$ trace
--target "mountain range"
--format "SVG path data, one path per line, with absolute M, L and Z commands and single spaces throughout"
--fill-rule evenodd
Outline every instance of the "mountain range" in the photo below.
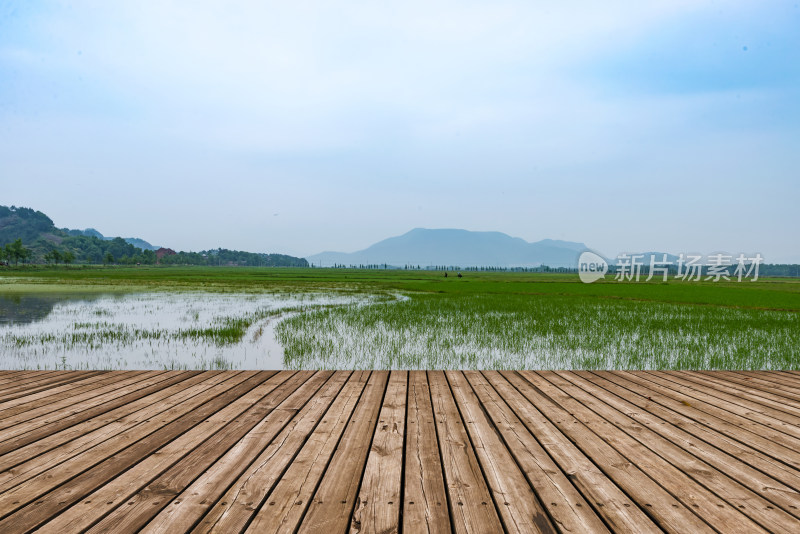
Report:
M 362 250 L 354 252 L 323 252 L 303 259 L 279 254 L 259 254 L 223 249 L 179 254 L 163 262 L 185 264 L 197 264 L 283 266 L 308 266 L 326 267 L 337 266 L 436 267 L 440 268 L 495 267 L 509 268 L 528 267 L 576 268 L 578 258 L 583 251 L 590 250 L 584 243 L 549 239 L 532 242 L 500 232 L 416 228 L 406 233 L 380 241 Z M 0 206 L 0 247 L 19 238 L 31 251 L 30 261 L 41 262 L 47 253 L 56 250 L 73 253 L 77 262 L 101 263 L 109 252 L 116 260 L 127 258 L 132 263 L 154 261 L 154 251 L 160 248 L 140 238 L 113 238 L 105 236 L 93 228 L 78 230 L 56 227 L 51 219 L 43 213 L 29 208 Z M 638 252 L 637 264 L 649 266 L 652 258 L 661 263 L 664 252 Z M 676 264 L 678 257 L 667 253 L 667 261 Z M 607 258 L 609 265 L 617 264 L 617 258 Z
M 499 232 L 482 232 L 457 229 L 434 229 L 416 228 L 402 235 L 382 240 L 362 250 L 350 253 L 338 252 L 323 252 L 306 258 L 313 266 L 354 265 L 366 265 L 385 264 L 398 267 L 409 265 L 426 267 L 431 266 L 463 267 L 480 266 L 509 267 L 537 267 L 541 265 L 552 267 L 575 267 L 580 253 L 588 248 L 584 243 L 547 239 L 531 242 Z

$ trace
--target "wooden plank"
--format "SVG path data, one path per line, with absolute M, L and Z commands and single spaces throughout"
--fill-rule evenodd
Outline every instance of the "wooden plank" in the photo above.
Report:
M 674 394 L 678 393 L 682 395 L 684 401 L 692 405 L 697 405 L 700 410 L 716 415 L 731 421 L 740 426 L 759 434 L 772 441 L 787 448 L 795 450 L 800 449 L 800 427 L 764 415 L 749 407 L 743 406 L 735 402 L 722 400 L 717 395 L 701 391 L 691 385 L 682 383 L 681 380 L 664 378 L 656 372 L 651 372 L 641 377 L 650 382 L 665 386 Z M 637 373 L 627 372 L 636 375 Z
M 494 422 L 496 428 L 508 449 L 521 468 L 530 485 L 537 492 L 549 515 L 560 531 L 571 532 L 607 532 L 608 530 L 600 518 L 582 496 L 503 399 L 487 380 L 486 375 L 497 373 L 494 371 L 466 371 L 465 376 L 470 382 L 480 404 L 480 408 L 486 410 L 487 417 Z
M 555 528 L 541 502 L 505 445 L 499 437 L 499 433 L 485 414 L 477 397 L 461 371 L 448 371 L 444 374 L 448 380 L 454 399 L 464 421 L 474 451 L 479 462 L 506 531 L 522 533 L 529 532 L 556 533 Z
M 356 371 L 350 378 L 320 422 L 279 481 L 258 510 L 247 528 L 247 532 L 261 533 L 294 531 L 299 525 L 322 477 L 368 381 L 370 371 Z M 214 532 L 225 532 L 219 523 L 214 528 Z M 240 516 L 230 518 L 232 523 L 242 521 Z M 236 508 L 235 514 L 242 513 L 241 508 Z
M 674 378 L 696 389 L 710 393 L 728 402 L 733 402 L 733 398 L 742 407 L 754 409 L 760 414 L 789 423 L 789 425 L 797 427 L 800 423 L 800 407 L 785 398 L 745 385 L 738 384 L 719 376 L 712 376 L 705 374 L 701 376 L 695 376 L 680 372 L 675 374 Z M 800 428 L 796 436 L 800 439 Z
M 800 512 L 797 508 L 800 492 L 795 488 L 800 487 L 800 477 L 798 473 L 776 463 L 758 451 L 727 439 L 701 425 L 693 425 L 690 419 L 666 409 L 631 390 L 622 387 L 604 378 L 587 373 L 559 373 L 578 386 L 585 389 L 638 422 L 666 437 L 686 450 L 694 454 L 779 506 L 796 517 L 800 517 Z M 781 480 L 789 480 L 794 486 L 786 485 Z M 607 397 L 597 387 L 607 392 Z
M 337 371 L 328 382 L 303 408 L 226 491 L 223 495 L 215 499 L 213 495 L 207 499 L 208 487 L 213 484 L 214 472 L 209 473 L 207 483 L 201 478 L 185 491 L 181 498 L 181 506 L 185 505 L 187 496 L 193 495 L 193 487 L 198 494 L 194 499 L 202 497 L 200 502 L 193 505 L 208 511 L 192 532 L 215 532 L 219 533 L 240 532 L 246 527 L 251 517 L 264 501 L 274 486 L 280 479 L 298 452 L 329 409 L 336 411 L 336 407 L 332 405 L 350 376 L 349 372 Z M 257 434 L 249 443 L 257 442 L 263 447 L 264 443 Z M 160 531 L 158 522 L 154 521 L 153 528 Z M 343 400 L 348 394 L 344 393 Z
M 0 472 L 0 492 L 5 491 L 26 481 L 55 468 L 52 482 L 59 480 L 62 474 L 71 469 L 69 462 L 82 462 L 91 457 L 100 455 L 104 451 L 126 446 L 131 439 L 145 434 L 158 426 L 160 417 L 173 415 L 180 412 L 179 404 L 199 394 L 230 378 L 220 373 L 196 386 L 184 389 L 158 404 L 148 403 L 146 407 L 130 415 L 102 426 L 96 430 L 88 433 L 49 451 L 16 463 L 13 468 L 7 468 Z M 20 449 L 2 457 L 9 463 L 24 458 L 24 450 Z M 90 454 L 80 459 L 76 459 L 82 454 Z
M 725 389 L 742 390 L 753 396 L 753 400 L 770 399 L 777 401 L 781 407 L 788 406 L 795 415 L 800 408 L 800 388 L 795 387 L 764 378 L 763 374 L 738 371 L 717 371 L 713 374 L 705 371 L 696 371 L 688 374 L 681 372 L 681 377 L 708 378 L 712 382 L 708 385 L 712 387 L 718 382 Z
M 405 467 L 404 478 L 403 532 L 424 532 L 430 534 L 442 532 L 451 532 L 450 520 L 444 478 L 426 371 L 411 371 L 409 376 L 407 418 Z
M 192 444 L 197 440 L 209 437 L 248 407 L 247 403 L 262 393 L 272 391 L 284 378 L 273 375 L 269 380 L 257 386 L 239 398 L 214 413 L 207 419 L 196 425 L 157 451 L 154 449 L 137 464 L 84 497 L 80 501 L 39 528 L 36 532 L 57 532 L 67 530 L 84 530 L 118 506 L 125 506 L 128 498 L 147 484 L 159 473 L 174 464 L 176 460 L 192 450 Z M 184 390 L 168 397 L 168 401 L 162 401 L 158 404 L 176 404 L 195 395 L 197 391 Z M 237 373 L 227 372 L 214 372 L 212 376 L 201 385 L 207 388 L 213 384 L 225 382 L 227 377 Z M 165 409 L 154 404 L 150 409 Z M 203 372 L 207 375 L 213 372 Z
M 393 371 L 390 376 L 375 430 L 353 515 L 350 532 L 379 532 L 384 533 L 399 532 L 402 501 L 401 488 L 402 483 L 404 438 L 406 414 L 408 373 L 404 371 Z
M 0 402 L 12 397 L 20 391 L 25 392 L 47 388 L 48 384 L 54 385 L 81 379 L 87 375 L 91 376 L 100 372 L 96 371 L 94 372 L 80 371 L 31 371 L 25 376 L 11 381 L 0 388 Z
M 800 391 L 800 377 L 796 376 L 784 371 L 753 371 L 748 373 L 749 375 L 762 381 L 766 381 L 780 385 L 783 390 L 790 391 L 794 393 Z
M 61 417 L 42 426 L 33 423 L 19 435 L 15 436 L 13 440 L 8 440 L 0 443 L 0 455 L 6 454 L 10 451 L 16 451 L 27 445 L 32 444 L 56 433 L 61 433 L 79 424 L 85 424 L 81 429 L 94 425 L 95 428 L 107 422 L 106 417 L 113 417 L 115 410 L 129 405 L 162 389 L 199 375 L 198 371 L 173 371 L 149 380 L 146 384 L 138 383 L 118 390 L 118 396 L 99 405 L 84 410 L 71 416 Z M 36 453 L 37 454 L 49 449 L 45 448 Z
M 275 442 L 278 447 L 285 443 L 285 438 L 298 427 L 298 423 L 305 417 L 317 418 L 322 414 L 346 380 L 347 373 L 319 371 L 292 394 L 248 433 L 218 461 L 213 464 L 198 478 L 175 498 L 172 504 L 164 509 L 142 529 L 143 533 L 152 533 L 170 530 L 190 531 L 195 524 L 206 516 L 210 508 L 221 499 L 229 488 L 237 492 L 230 495 L 231 500 L 239 497 L 258 470 L 264 459 L 260 454 Z M 222 505 L 215 509 L 226 509 Z
M 0 402 L 4 402 L 35 393 L 48 390 L 53 387 L 65 385 L 72 383 L 77 383 L 90 378 L 108 373 L 108 371 L 96 370 L 82 370 L 78 371 L 56 371 L 51 375 L 44 379 L 38 379 L 25 383 L 16 383 L 14 388 L 5 389 L 0 396 Z
M 132 439 L 143 436 L 159 427 L 159 423 L 180 415 L 185 406 L 194 406 L 202 403 L 202 395 L 216 387 L 218 392 L 233 386 L 218 386 L 233 377 L 220 373 L 196 385 L 182 389 L 159 403 L 149 403 L 143 408 L 130 415 L 104 425 L 99 428 L 48 452 L 30 458 L 0 473 L 0 493 L 40 475 L 45 477 L 48 470 L 57 469 L 50 479 L 56 483 L 67 473 L 72 472 L 72 465 L 76 463 L 75 472 L 79 472 L 79 467 L 93 457 L 100 457 L 104 454 L 112 454 L 120 448 L 127 446 Z M 18 450 L 9 455 L 9 461 L 20 458 Z M 237 382 L 245 379 L 241 377 Z
M 745 389 L 736 384 L 723 380 L 718 377 L 704 376 L 699 380 L 689 375 L 685 375 L 681 372 L 666 374 L 658 372 L 652 372 L 653 377 L 665 379 L 675 383 L 680 387 L 687 387 L 701 395 L 704 401 L 719 406 L 729 407 L 732 412 L 743 414 L 745 418 L 771 425 L 780 425 L 779 430 L 800 440 L 800 409 L 784 401 L 778 402 L 753 392 L 752 388 Z
M 628 496 L 585 455 L 549 420 L 539 410 L 522 392 L 531 389 L 530 384 L 514 373 L 506 377 L 497 372 L 483 374 L 486 378 L 515 414 L 559 466 L 569 480 L 593 508 L 593 512 L 603 518 L 604 522 L 616 532 L 627 532 L 631 533 L 646 532 L 650 533 L 663 532 Z M 575 506 L 583 505 L 578 501 Z
M 204 381 L 204 375 L 199 373 L 184 372 L 186 377 L 191 377 L 184 381 L 182 376 L 171 374 L 172 379 L 162 380 L 154 383 L 148 382 L 151 386 L 157 384 L 162 387 L 151 395 L 133 401 L 97 418 L 83 422 L 53 434 L 44 437 L 0 455 L 0 473 L 73 440 L 80 440 L 95 429 L 111 423 L 125 416 L 156 403 L 179 390 L 175 383 L 178 377 L 182 385 L 179 389 L 185 389 L 187 383 L 191 384 Z M 139 383 L 129 387 L 135 388 L 140 386 Z
M 5 422 L 10 416 L 37 409 L 43 410 L 64 399 L 71 399 L 78 396 L 82 393 L 98 389 L 108 384 L 112 384 L 128 378 L 144 375 L 143 371 L 124 371 L 119 374 L 115 373 L 104 373 L 92 376 L 80 381 L 63 384 L 38 392 L 0 403 L 0 425 L 4 428 L 11 426 Z M 54 407 L 48 411 L 55 411 L 58 407 Z
M 13 514 L 0 521 L 0 529 L 25 529 L 37 526 L 139 461 L 153 450 L 162 446 L 270 377 L 274 372 L 243 372 L 166 412 L 59 465 L 57 470 L 48 470 L 34 477 L 32 481 L 13 488 L 0 495 L 0 515 Z
M 0 379 L 0 396 L 8 389 L 17 385 L 30 382 L 36 380 L 41 380 L 60 372 L 56 371 L 38 371 L 34 370 L 26 371 L 12 371 L 9 370 L 5 371 L 2 379 Z
M 778 380 L 782 383 L 798 388 L 800 388 L 800 374 L 793 372 L 780 370 L 782 371 L 753 371 L 761 376 L 767 377 L 771 380 Z
M 88 505 L 72 521 L 62 522 L 72 528 L 83 530 L 102 517 L 101 521 L 93 525 L 87 532 L 138 532 L 190 484 L 269 414 L 313 375 L 313 371 L 282 371 L 238 398 L 204 421 L 165 446 L 99 490 L 91 497 L 86 499 L 95 502 L 106 502 L 110 500 L 118 504 L 114 510 L 98 510 L 97 506 Z M 59 532 L 59 527 L 54 526 L 51 532 Z
M 698 482 L 654 451 L 654 449 L 677 463 L 681 461 L 687 462 L 688 470 L 697 477 L 704 475 L 706 480 L 716 473 L 689 455 L 680 453 L 679 449 L 651 434 L 645 445 L 624 432 L 625 424 L 621 417 L 611 421 L 600 416 L 597 411 L 604 411 L 600 404 L 592 402 L 591 409 L 584 406 L 591 401 L 581 394 L 582 401 L 578 402 L 568 391 L 578 393 L 578 388 L 568 385 L 562 388 L 552 384 L 560 380 L 551 372 L 533 373 L 524 371 L 525 378 L 541 391 L 578 419 L 601 439 L 627 458 L 635 458 L 642 471 L 655 480 L 674 497 L 712 526 L 727 532 L 739 532 L 743 534 L 765 531 L 731 504 Z M 724 485 L 721 476 L 713 480 L 715 491 L 725 491 L 726 497 L 737 496 L 741 502 L 749 502 L 739 494 L 735 494 L 733 488 Z M 638 433 L 645 433 L 647 429 L 637 426 Z
M 65 371 L 31 383 L 21 384 L 3 391 L 0 395 L 0 402 L 5 402 L 36 393 L 47 390 L 54 386 L 80 382 L 81 381 L 105 373 L 102 371 Z
M 0 371 L 0 391 L 2 391 L 3 385 L 11 381 L 18 380 L 26 376 L 32 375 L 35 371 L 31 370 L 11 370 L 5 369 Z
M 22 370 L 2 369 L 0 372 L 0 382 L 1 382 L 9 378 L 17 377 L 22 376 L 36 372 L 37 371 L 31 370 Z
M 790 375 L 781 371 L 738 371 L 734 373 L 740 377 L 780 387 L 781 389 L 796 392 L 800 387 L 800 381 Z M 727 372 L 724 374 L 730 374 L 734 372 Z
M 796 450 L 777 443 L 764 434 L 773 433 L 770 429 L 747 423 L 740 418 L 732 415 L 726 410 L 702 403 L 671 388 L 669 383 L 665 386 L 629 372 L 620 372 L 612 375 L 599 374 L 617 382 L 629 383 L 645 391 L 649 400 L 660 404 L 744 445 L 756 448 L 765 454 L 795 470 L 800 470 L 800 454 Z
M 82 381 L 79 388 L 70 383 L 71 389 L 61 392 L 44 402 L 35 400 L 31 403 L 13 407 L 9 412 L 8 416 L 0 420 L 0 431 L 3 431 L 2 436 L 7 439 L 11 436 L 20 433 L 7 430 L 16 425 L 47 416 L 57 418 L 70 415 L 81 411 L 87 407 L 102 403 L 106 394 L 114 394 L 119 388 L 138 383 L 157 376 L 164 372 L 158 371 L 152 372 L 123 372 L 122 376 L 108 375 L 101 375 Z
M 45 410 L 44 408 L 62 399 L 70 397 L 92 389 L 101 387 L 106 384 L 118 382 L 122 377 L 108 373 L 88 378 L 79 382 L 61 385 L 26 396 L 0 403 L 0 423 L 7 427 L 13 425 L 4 422 L 12 416 L 18 416 L 18 421 L 27 420 L 19 418 L 19 414 L 37 409 Z M 142 372 L 125 372 L 130 378 Z M 48 411 L 53 411 L 58 408 L 54 408 Z M 33 418 L 35 414 L 28 417 Z M 44 410 L 39 413 L 46 413 Z
M 709 451 L 705 458 L 714 461 L 723 455 L 718 451 L 710 451 L 704 447 L 696 447 L 692 454 L 681 448 L 661 434 L 621 412 L 606 402 L 613 399 L 590 386 L 589 390 L 579 387 L 556 372 L 544 372 L 540 376 L 571 397 L 570 403 L 582 407 L 583 412 L 592 417 L 599 416 L 621 432 L 611 432 L 620 438 L 617 442 L 635 451 L 641 447 L 636 442 L 646 449 L 646 453 L 635 456 L 647 464 L 650 458 L 657 462 L 659 457 L 679 470 L 690 479 L 707 490 L 715 497 L 724 500 L 729 509 L 714 506 L 711 510 L 718 515 L 711 517 L 706 509 L 695 509 L 714 526 L 723 526 L 728 530 L 726 523 L 720 521 L 723 515 L 730 522 L 739 523 L 737 518 L 741 513 L 767 531 L 789 531 L 800 528 L 800 521 L 765 498 L 741 484 L 699 457 Z M 598 418 L 590 424 L 602 430 L 605 422 Z M 663 421 L 656 421 L 662 431 L 668 428 Z M 684 491 L 691 491 L 691 484 L 683 486 Z
M 565 435 L 634 501 L 661 528 L 669 532 L 714 532 L 710 526 L 693 513 L 691 503 L 688 507 L 680 500 L 661 485 L 662 480 L 655 481 L 642 470 L 646 467 L 634 462 L 609 444 L 605 439 L 598 436 L 580 420 L 556 400 L 537 386 L 539 381 L 534 374 L 529 381 L 526 373 L 505 372 L 501 373 Z M 675 476 L 675 472 L 664 472 L 668 476 Z M 690 494 L 681 496 L 690 499 L 694 496 Z
M 371 443 L 369 437 L 374 434 L 377 423 L 382 401 L 385 395 L 389 373 L 385 371 L 373 371 L 333 456 L 316 491 L 303 520 L 297 532 L 344 532 L 350 524 Z M 355 530 L 360 531 L 360 525 L 353 525 Z M 401 503 L 398 497 L 397 507 Z
M 430 389 L 448 495 L 448 503 L 453 531 L 469 533 L 501 532 L 503 528 L 491 495 L 453 397 L 444 373 L 440 371 L 431 371 L 428 375 Z
M 134 531 L 255 532 L 298 531 L 407 532 L 534 531 L 543 525 L 562 532 L 614 532 L 697 531 L 792 531 L 800 528 L 800 445 L 800 394 L 800 373 L 754 372 L 399 372 L 317 373 L 193 372 L 0 373 L 0 395 L 4 384 L 18 388 L 0 413 L 0 423 L 22 419 L 0 432 L 0 531 Z M 32 394 L 21 387 L 59 376 L 71 379 L 40 384 Z M 489 517 L 471 521 L 487 507 Z
M 784 384 L 779 381 L 775 381 L 765 378 L 763 373 L 729 372 L 722 372 L 718 375 L 731 382 L 750 387 L 761 392 L 765 392 L 770 393 L 783 400 L 783 402 L 790 403 L 796 407 L 800 407 L 800 388 Z M 702 372 L 697 373 L 702 374 Z

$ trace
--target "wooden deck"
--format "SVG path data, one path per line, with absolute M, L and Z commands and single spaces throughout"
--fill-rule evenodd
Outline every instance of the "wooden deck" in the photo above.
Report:
M 0 532 L 212 532 L 463 532 L 498 532 L 800 532 L 800 373 L 786 372 L 235 372 L 34 372 L 0 371 Z

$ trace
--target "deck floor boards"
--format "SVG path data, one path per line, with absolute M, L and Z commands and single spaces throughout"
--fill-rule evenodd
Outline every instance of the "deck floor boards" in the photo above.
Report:
M 160 371 L 81 372 L 63 371 L 0 371 L 0 532 L 170 532 L 319 532 L 326 534 L 346 532 L 800 532 L 800 374 L 791 372 L 441 371 Z

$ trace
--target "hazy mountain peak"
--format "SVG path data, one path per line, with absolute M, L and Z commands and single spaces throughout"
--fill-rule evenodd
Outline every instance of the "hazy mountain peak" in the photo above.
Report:
M 521 238 L 495 231 L 474 231 L 452 228 L 429 229 L 425 228 L 415 228 L 403 234 L 382 240 L 360 251 L 350 253 L 334 252 L 325 252 L 307 257 L 310 263 L 322 266 L 338 264 L 350 265 L 387 264 L 395 266 L 411 265 L 430 266 L 498 266 L 502 267 L 575 266 L 579 252 L 587 248 L 584 244 L 549 239 L 534 243 L 530 243 Z
M 581 252 L 589 248 L 583 243 L 573 242 L 561 240 L 544 239 L 535 243 L 549 246 L 560 247 Z

